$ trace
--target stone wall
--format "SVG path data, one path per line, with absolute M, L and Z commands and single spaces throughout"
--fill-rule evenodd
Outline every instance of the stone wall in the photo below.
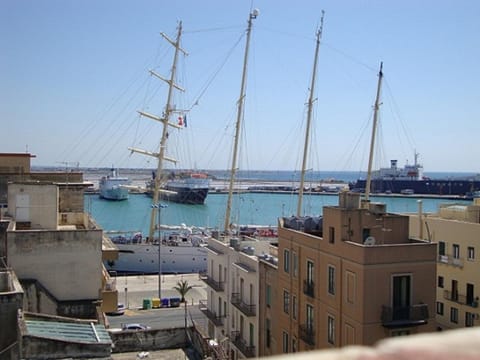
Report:
M 172 329 L 167 329 L 140 331 L 130 330 L 132 331 L 113 332 L 109 332 L 111 338 L 113 343 L 113 352 L 116 353 L 142 351 L 148 351 L 165 349 L 184 348 L 187 343 L 185 328 L 174 328 Z

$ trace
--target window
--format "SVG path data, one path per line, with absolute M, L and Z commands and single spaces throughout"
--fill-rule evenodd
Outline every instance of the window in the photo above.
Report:
M 284 249 L 284 254 L 283 258 L 284 264 L 284 271 L 287 273 L 289 273 L 290 269 L 289 270 L 290 260 L 290 251 L 288 249 Z
M 329 243 L 333 244 L 335 241 L 335 228 L 333 227 L 329 227 Z
M 441 255 L 445 255 L 445 242 L 441 241 L 439 241 L 438 246 L 438 254 Z
M 307 261 L 307 284 L 312 285 L 313 281 L 314 271 L 314 264 L 312 261 L 308 260 Z
M 330 344 L 334 344 L 335 342 L 335 320 L 333 317 L 329 316 L 328 317 L 328 326 L 327 339 Z
M 292 317 L 293 319 L 297 319 L 297 305 L 296 296 L 294 295 L 292 295 Z
M 454 301 L 458 301 L 458 281 L 456 280 L 452 280 L 451 283 L 451 298 L 450 300 Z
M 439 315 L 443 315 L 444 313 L 444 304 L 441 302 L 436 302 L 436 313 Z
M 265 322 L 266 336 L 266 347 L 269 348 L 270 348 L 271 342 L 271 323 L 270 319 L 266 318 Z
M 289 314 L 289 292 L 285 290 L 284 289 L 283 300 L 283 308 L 285 313 L 288 314 Z
M 335 269 L 334 267 L 329 265 L 328 268 L 328 293 L 334 295 L 335 295 Z
M 293 276 L 296 277 L 298 276 L 298 258 L 296 253 L 294 251 L 292 254 L 292 259 L 293 265 L 292 263 L 293 269 Z
M 314 309 L 312 305 L 308 304 L 306 306 L 306 325 L 307 329 L 309 332 L 313 331 L 314 327 Z
M 474 247 L 468 247 L 467 254 L 468 260 L 474 260 L 475 258 L 475 251 Z
M 347 302 L 351 304 L 355 303 L 356 283 L 356 274 L 352 272 L 348 271 L 346 272 L 347 288 Z
M 451 308 L 450 317 L 450 321 L 453 323 L 458 323 L 458 309 L 453 307 Z
M 269 307 L 271 306 L 271 286 L 267 284 L 266 287 L 266 306 Z
M 283 353 L 288 353 L 289 347 L 289 336 L 287 332 L 283 331 L 283 342 L 282 340 L 283 347 Z
M 458 259 L 460 258 L 459 254 L 460 256 L 460 246 L 457 244 L 453 244 L 453 257 L 454 259 Z
M 444 288 L 444 277 L 442 276 L 438 276 L 438 287 L 440 288 Z
M 468 312 L 466 312 L 465 315 L 465 327 L 473 327 L 474 325 L 475 314 Z

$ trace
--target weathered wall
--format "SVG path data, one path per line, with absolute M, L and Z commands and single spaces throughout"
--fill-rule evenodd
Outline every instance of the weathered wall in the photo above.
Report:
M 151 330 L 145 331 L 137 331 L 109 332 L 111 338 L 114 345 L 113 350 L 114 353 L 141 351 L 148 351 L 164 349 L 178 348 L 182 348 L 186 346 L 187 342 L 186 336 L 184 328 L 176 328 L 172 329 Z
M 22 339 L 22 356 L 26 359 L 38 359 L 38 360 L 74 358 L 81 358 L 85 359 L 92 358 L 109 358 L 111 354 L 111 346 L 108 344 L 90 344 L 80 343 L 64 342 L 56 340 L 44 338 L 38 338 L 26 335 Z
M 4 349 L 8 348 L 17 341 L 18 337 L 17 324 L 17 314 L 19 309 L 22 309 L 24 292 L 23 292 L 19 282 L 13 273 L 5 271 L 6 272 L 0 272 L 1 283 L 2 285 L 0 289 L 0 360 Z
M 102 230 L 66 230 L 64 231 L 13 231 L 7 233 L 7 240 L 8 262 L 20 279 L 37 279 L 57 300 L 64 301 L 86 299 L 98 299 L 101 286 L 102 263 L 101 258 Z

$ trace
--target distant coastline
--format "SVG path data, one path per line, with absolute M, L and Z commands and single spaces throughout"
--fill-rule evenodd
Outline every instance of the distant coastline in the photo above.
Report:
M 280 170 L 239 170 L 236 177 L 238 181 L 258 181 L 287 182 L 294 183 L 300 181 L 300 171 Z M 305 182 L 343 182 L 347 183 L 366 178 L 366 172 L 362 171 L 308 171 L 305 177 Z M 32 166 L 32 171 L 58 171 L 83 172 L 86 179 L 96 179 L 108 173 L 111 167 L 102 167 L 98 168 L 84 167 L 36 166 Z M 480 179 L 480 173 L 470 172 L 427 172 L 423 175 L 432 179 L 453 179 L 476 178 Z M 133 180 L 138 179 L 149 179 L 155 169 L 141 168 L 118 168 L 119 172 Z M 213 170 L 198 169 L 194 170 L 207 173 L 215 180 L 227 180 L 229 177 L 229 170 Z M 191 171 L 191 169 L 170 169 L 169 171 L 181 172 L 184 171 Z

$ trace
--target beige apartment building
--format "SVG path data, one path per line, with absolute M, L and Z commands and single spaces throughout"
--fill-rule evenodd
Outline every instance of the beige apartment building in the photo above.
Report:
M 212 238 L 208 240 L 208 267 L 207 272 L 201 275 L 201 279 L 208 285 L 206 301 L 200 304 L 200 308 L 208 319 L 207 332 L 209 338 L 213 340 L 212 348 L 216 353 L 216 358 L 233 359 L 251 358 L 259 356 L 259 311 L 260 277 L 259 256 L 269 260 L 270 258 L 261 254 L 268 254 L 270 245 L 267 241 L 243 240 L 239 238 L 232 238 L 225 241 Z
M 311 218 L 281 219 L 279 224 L 278 269 L 273 336 L 276 340 L 275 354 L 341 347 L 349 345 L 371 345 L 383 338 L 434 331 L 436 327 L 434 322 L 436 265 L 436 243 L 409 236 L 409 216 L 387 213 L 384 203 L 361 203 L 359 193 L 342 192 L 339 196 L 339 206 L 327 206 L 323 208 L 323 222 L 320 228 L 311 224 Z
M 0 266 L 12 269 L 20 280 L 25 291 L 26 306 L 24 310 L 59 315 L 85 317 L 96 316 L 96 309 L 100 304 L 103 311 L 114 311 L 117 306 L 117 291 L 114 280 L 104 268 L 102 261 L 118 258 L 118 248 L 104 235 L 103 231 L 84 210 L 84 190 L 92 184 L 84 182 L 82 172 L 31 172 L 30 165 L 31 154 L 10 154 L 0 153 L 0 198 L 3 203 L 0 219 Z
M 438 243 L 437 264 L 436 299 L 436 319 L 439 330 L 478 326 L 480 325 L 480 311 L 479 307 L 480 287 L 480 262 L 479 258 L 480 240 L 480 199 L 476 199 L 471 205 L 446 204 L 440 206 L 438 212 L 433 214 L 424 214 L 420 212 L 410 216 L 411 222 L 410 235 L 416 237 L 425 238 L 426 240 Z

